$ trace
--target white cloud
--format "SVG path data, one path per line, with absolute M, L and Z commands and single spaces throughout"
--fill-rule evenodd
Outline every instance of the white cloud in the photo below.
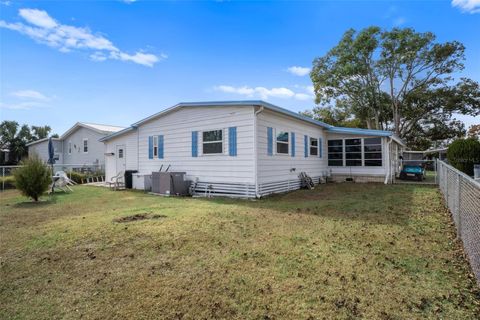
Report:
M 67 53 L 76 50 L 83 50 L 94 51 L 89 57 L 95 61 L 104 61 L 108 59 L 124 61 L 130 61 L 142 65 L 151 67 L 156 63 L 167 58 L 165 54 L 156 55 L 139 51 L 129 54 L 118 49 L 112 42 L 102 35 L 93 33 L 87 28 L 78 27 L 61 24 L 48 15 L 46 11 L 35 9 L 19 9 L 19 15 L 30 24 L 18 23 L 10 23 L 0 20 L 0 27 L 16 31 L 29 37 L 39 43 L 44 44 L 57 49 L 62 52 Z
M 45 104 L 37 102 L 31 101 L 25 101 L 27 102 L 22 102 L 10 104 L 0 103 L 0 108 L 2 109 L 21 110 L 29 110 L 33 108 L 40 108 L 47 107 Z
M 9 103 L 0 103 L 0 107 L 3 109 L 22 110 L 29 110 L 35 108 L 44 108 L 49 107 L 48 103 L 53 100 L 53 98 L 34 90 L 19 90 L 10 93 L 10 96 L 13 96 L 14 98 L 12 103 L 8 102 Z
M 121 0 L 125 3 L 130 4 L 135 2 L 138 0 Z
M 20 9 L 19 11 L 19 15 L 23 18 L 29 23 L 42 28 L 48 28 L 46 29 L 54 28 L 58 25 L 56 21 L 49 16 L 45 11 L 34 9 Z
M 31 99 L 41 101 L 47 101 L 51 100 L 50 98 L 39 92 L 34 90 L 19 90 L 21 91 L 16 91 L 11 93 L 11 95 L 21 99 Z
M 303 76 L 308 75 L 311 69 L 307 67 L 293 66 L 291 67 L 290 67 L 286 70 L 292 74 L 299 76 Z
M 214 90 L 219 91 L 221 91 L 227 93 L 234 93 L 251 97 L 255 94 L 255 90 L 254 88 L 246 87 L 247 86 L 240 87 L 236 87 L 225 85 L 222 85 L 214 87 Z
M 312 95 L 311 95 L 304 93 L 296 93 L 295 96 L 296 99 L 299 100 L 311 100 L 313 99 Z
M 265 88 L 267 87 L 251 87 L 247 86 L 235 87 L 227 85 L 214 86 L 214 90 L 223 92 L 228 93 L 240 95 L 252 98 L 253 97 L 258 97 L 261 99 L 266 100 L 270 98 L 279 98 L 284 99 L 293 98 L 299 100 L 309 100 L 313 99 L 313 95 L 309 93 L 299 92 L 295 92 L 289 88 L 281 87 Z
M 453 7 L 459 7 L 462 12 L 475 13 L 479 13 L 480 11 L 480 0 L 452 0 L 451 4 L 452 4 Z

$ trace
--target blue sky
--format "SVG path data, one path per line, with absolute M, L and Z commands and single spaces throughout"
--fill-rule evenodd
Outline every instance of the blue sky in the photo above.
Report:
M 480 0 L 426 1 L 377 1 L 253 2 L 221 1 L 215 2 L 95 1 L 12 1 L 0 0 L 0 118 L 35 125 L 49 125 L 60 134 L 78 121 L 102 123 L 127 126 L 140 119 L 182 101 L 262 99 L 295 111 L 310 109 L 314 106 L 310 80 L 307 73 L 314 58 L 323 55 L 338 42 L 343 33 L 349 28 L 359 29 L 372 25 L 388 28 L 399 26 L 434 32 L 439 42 L 457 40 L 466 46 L 465 70 L 460 74 L 480 82 Z M 480 123 L 479 118 L 461 117 L 467 124 Z

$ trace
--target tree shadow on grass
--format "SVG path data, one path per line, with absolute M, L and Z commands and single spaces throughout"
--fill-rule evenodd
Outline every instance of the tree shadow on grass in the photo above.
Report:
M 254 209 L 262 209 L 284 214 L 308 214 L 335 220 L 356 220 L 374 224 L 406 225 L 411 218 L 412 213 L 418 204 L 414 202 L 415 190 L 418 186 L 405 185 L 359 184 L 336 183 L 316 186 L 315 190 L 299 190 L 281 194 L 277 194 L 253 201 L 224 198 L 216 198 L 204 199 L 200 201 L 210 201 L 222 205 L 242 206 Z
M 20 202 L 13 204 L 13 207 L 18 208 L 38 208 L 56 204 L 58 199 L 59 200 L 71 194 L 69 193 L 65 193 L 61 192 L 63 193 L 46 194 L 42 196 L 38 202 L 36 202 L 30 199 L 22 202 Z
M 32 200 L 22 201 L 24 202 L 19 202 L 14 204 L 13 207 L 18 208 L 30 208 L 32 209 L 36 208 L 45 207 L 53 204 L 56 203 L 56 200 L 52 199 L 44 199 L 36 202 Z

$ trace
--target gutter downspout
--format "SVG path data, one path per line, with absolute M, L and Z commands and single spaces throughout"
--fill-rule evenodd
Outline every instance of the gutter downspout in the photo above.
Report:
M 255 165 L 254 171 L 255 191 L 255 197 L 260 199 L 258 180 L 258 144 L 257 115 L 264 111 L 264 106 L 260 106 L 258 110 L 254 112 L 254 167 Z
M 390 157 L 390 152 L 391 144 L 393 140 L 391 137 L 387 137 L 386 160 L 387 166 L 386 171 L 384 184 L 388 184 L 390 175 L 391 168 Z M 388 140 L 389 138 L 389 142 Z

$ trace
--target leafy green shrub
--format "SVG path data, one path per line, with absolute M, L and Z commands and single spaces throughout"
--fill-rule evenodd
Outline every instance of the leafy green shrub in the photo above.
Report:
M 448 148 L 447 152 L 447 156 L 449 163 L 459 170 L 465 173 L 470 176 L 473 176 L 474 172 L 474 164 L 480 163 L 480 143 L 478 140 L 471 138 L 465 139 L 459 139 L 454 141 Z
M 28 159 L 21 161 L 20 165 L 23 166 L 14 170 L 13 173 L 16 188 L 21 191 L 23 195 L 30 197 L 35 201 L 38 201 L 39 197 L 46 191 L 47 191 L 51 182 L 51 172 L 50 170 L 37 155 L 31 155 Z
M 99 171 L 101 170 L 98 171 L 86 173 L 83 173 L 75 171 L 71 171 L 67 172 L 67 175 L 70 179 L 79 184 L 86 183 L 88 178 L 97 177 L 104 176 L 104 175 L 103 171 Z
M 73 171 L 69 171 L 67 174 L 68 177 L 75 182 L 79 184 L 80 184 L 86 180 L 87 176 L 88 175 L 79 172 Z

